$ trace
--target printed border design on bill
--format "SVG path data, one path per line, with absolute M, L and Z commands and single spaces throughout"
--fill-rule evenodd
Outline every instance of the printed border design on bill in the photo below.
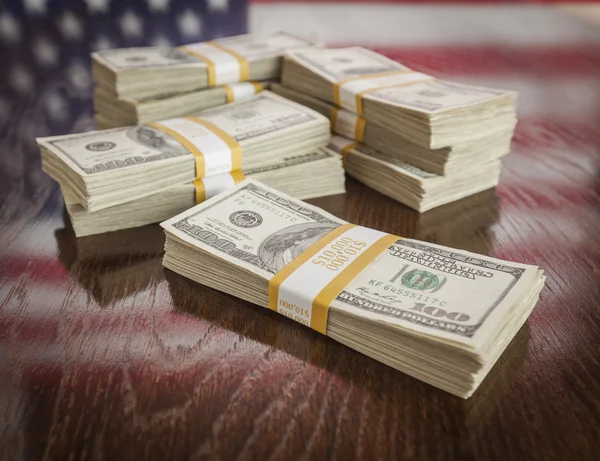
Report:
M 261 193 L 262 189 L 251 183 L 239 189 L 236 189 L 210 205 L 203 208 L 199 211 L 173 224 L 175 228 L 185 233 L 196 240 L 201 232 L 213 232 L 193 224 L 189 220 L 224 202 L 232 196 L 245 191 L 259 195 L 281 206 L 286 205 L 277 201 L 280 200 L 288 201 L 276 195 L 270 191 L 266 191 L 266 195 Z M 231 256 L 254 265 L 259 268 L 267 272 L 274 274 L 274 273 L 259 256 L 239 249 L 231 242 L 235 247 L 229 251 L 222 245 L 217 245 L 218 240 L 214 242 L 209 242 L 199 239 L 202 242 Z M 320 215 L 312 210 L 305 208 L 305 210 L 311 212 L 310 218 L 319 223 L 331 223 L 339 226 L 339 223 Z M 292 211 L 298 212 L 291 207 L 287 207 Z
M 512 275 L 515 279 L 507 285 L 505 289 L 483 315 L 478 323 L 474 325 L 462 325 L 454 322 L 448 321 L 435 320 L 421 314 L 411 311 L 374 302 L 353 294 L 346 291 L 342 291 L 336 300 L 358 308 L 400 319 L 412 323 L 417 324 L 467 337 L 472 337 L 477 331 L 493 311 L 507 295 L 522 276 L 525 270 L 521 268 L 501 265 L 496 268 L 485 266 L 488 270 L 497 270 Z M 458 261 L 465 262 L 463 259 L 455 258 L 453 252 L 403 239 L 398 241 L 393 245 L 400 245 L 440 255 Z M 470 261 L 484 263 L 483 259 L 470 256 Z

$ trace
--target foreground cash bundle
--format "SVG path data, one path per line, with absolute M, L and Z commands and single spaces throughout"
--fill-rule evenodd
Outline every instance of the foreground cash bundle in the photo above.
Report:
M 235 171 L 241 168 L 250 169 L 271 165 L 281 158 L 306 154 L 326 145 L 329 139 L 329 120 L 317 112 L 269 92 L 265 91 L 247 101 L 230 104 L 205 111 L 195 116 L 169 119 L 147 125 L 38 139 L 41 150 L 43 169 L 64 188 L 68 188 L 73 199 L 88 211 L 96 211 L 151 195 L 171 187 L 207 177 Z
M 478 87 L 439 80 L 425 74 L 417 72 L 374 52 L 358 47 L 353 48 L 292 50 L 287 53 L 282 72 L 282 85 L 331 103 L 365 117 L 368 121 L 397 132 L 414 144 L 431 149 L 438 149 L 486 138 L 512 131 L 516 123 L 515 92 Z
M 163 223 L 166 235 L 164 266 L 197 282 L 279 312 L 319 331 L 358 351 L 453 394 L 466 398 L 474 392 L 535 306 L 544 280 L 543 273 L 537 267 L 503 261 L 462 251 L 402 238 L 350 225 L 322 210 L 269 188 L 257 181 L 247 180 L 230 190 Z
M 502 168 L 499 160 L 483 163 L 475 163 L 454 174 L 447 176 L 438 175 L 424 171 L 412 165 L 399 160 L 391 156 L 341 136 L 333 136 L 328 147 L 342 154 L 346 172 L 368 186 L 420 212 L 424 212 L 437 207 L 497 186 Z
M 161 46 L 138 48 L 114 49 L 92 53 L 92 64 L 94 83 L 116 99 L 150 99 L 171 94 L 174 88 L 179 93 L 237 82 L 266 80 L 279 77 L 281 69 L 281 58 L 286 50 L 302 47 L 313 46 L 313 42 L 282 32 L 265 34 L 251 34 L 220 39 L 209 42 L 196 43 L 176 48 Z
M 118 99 L 115 94 L 98 85 L 94 91 L 94 99 L 95 119 L 99 129 L 107 129 L 140 124 L 167 118 L 188 115 L 228 103 L 245 101 L 263 90 L 269 88 L 270 82 L 246 82 L 234 83 L 217 87 L 201 89 L 182 93 L 176 93 L 150 99 L 130 98 Z
M 74 232 L 78 237 L 138 227 L 163 221 L 233 186 L 246 177 L 253 178 L 293 196 L 302 199 L 345 193 L 345 177 L 340 155 L 326 148 L 321 148 L 312 153 L 279 159 L 273 164 L 257 168 L 245 169 L 239 173 L 227 173 L 176 186 L 144 198 L 137 199 L 93 212 L 88 211 L 71 196 L 68 188 L 63 188 L 63 194 Z

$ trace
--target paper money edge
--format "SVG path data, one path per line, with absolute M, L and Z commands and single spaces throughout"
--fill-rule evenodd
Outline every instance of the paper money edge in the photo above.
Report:
M 432 329 L 436 331 L 436 336 L 442 337 L 451 341 L 464 343 L 471 346 L 475 345 L 474 338 L 491 315 L 500 312 L 495 309 L 506 300 L 506 310 L 513 306 L 515 301 L 522 290 L 513 290 L 525 272 L 530 269 L 531 278 L 535 278 L 539 270 L 536 266 L 514 263 L 461 250 L 457 250 L 439 245 L 408 239 L 396 241 L 396 245 L 401 244 L 426 251 L 432 249 L 439 254 L 441 252 L 466 254 L 471 258 L 483 258 L 488 260 L 493 259 L 501 263 L 495 263 L 512 269 L 518 273 L 518 277 L 513 274 L 514 280 L 506 287 L 502 293 L 480 318 L 479 322 L 471 325 L 456 325 L 465 329 L 469 329 L 473 332 L 458 333 L 456 328 L 446 329 L 433 327 L 422 322 L 415 322 L 402 317 L 407 314 L 394 315 L 383 314 L 379 311 L 366 308 L 356 302 L 349 302 L 348 297 L 360 298 L 354 294 L 343 291 L 334 302 L 335 308 L 349 310 L 361 317 L 369 316 L 388 324 L 393 324 L 407 330 L 432 335 Z M 236 188 L 211 199 L 206 204 L 201 204 L 161 224 L 165 230 L 196 247 L 195 239 L 175 224 L 197 214 L 210 207 L 205 205 L 213 206 L 227 199 L 250 183 L 255 186 L 289 200 L 289 196 L 266 186 L 258 181 L 249 179 L 239 184 Z M 235 259 L 233 263 L 251 271 L 262 270 L 266 279 L 270 280 L 274 273 L 269 272 L 257 265 L 248 263 L 241 259 Z M 203 250 L 220 257 L 228 253 L 221 251 L 217 251 L 207 245 Z M 365 303 L 376 304 L 368 299 Z M 380 305 L 388 310 L 390 306 Z M 335 221 L 331 220 L 338 225 L 344 224 Z M 464 259 L 454 259 L 464 263 Z M 432 320 L 428 317 L 422 316 L 426 320 Z M 400 311 L 409 312 L 402 309 L 396 309 Z

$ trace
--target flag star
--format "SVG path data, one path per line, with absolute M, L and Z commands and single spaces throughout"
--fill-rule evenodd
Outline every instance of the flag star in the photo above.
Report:
M 36 59 L 40 64 L 47 65 L 51 65 L 56 63 L 58 59 L 58 51 L 56 47 L 48 40 L 43 38 L 36 41 L 33 46 L 33 52 Z
M 88 10 L 92 14 L 97 12 L 100 13 L 104 13 L 108 11 L 108 8 L 109 0 L 84 0 L 87 4 Z
M 79 62 L 75 62 L 67 67 L 67 77 L 71 84 L 77 89 L 81 91 L 86 91 L 91 87 L 92 83 L 90 73 L 88 68 Z
M 37 13 L 42 14 L 46 13 L 47 9 L 46 2 L 47 4 L 47 0 L 24 0 L 25 6 L 26 11 L 29 13 Z
M 141 36 L 143 31 L 143 25 L 141 20 L 133 11 L 129 10 L 120 18 L 119 22 L 124 35 L 129 36 Z
M 147 0 L 148 6 L 151 11 L 168 11 L 169 7 L 169 4 L 170 0 Z
M 63 96 L 56 92 L 51 92 L 47 97 L 45 101 L 45 105 L 46 109 L 49 114 L 51 119 L 63 120 L 67 117 L 68 113 L 68 106 L 67 102 Z
M 172 45 L 168 38 L 163 35 L 157 35 L 151 40 L 150 44 L 153 46 L 170 46 Z
M 182 34 L 187 37 L 194 37 L 200 35 L 201 30 L 202 26 L 201 18 L 196 14 L 190 10 L 187 10 L 177 19 L 178 27 Z
M 19 22 L 11 15 L 8 13 L 0 14 L 0 36 L 7 42 L 17 42 L 21 37 L 21 30 Z
M 59 21 L 58 26 L 65 38 L 70 39 L 76 39 L 81 38 L 83 32 L 81 23 L 75 15 L 71 12 L 67 12 L 62 15 Z
M 228 11 L 229 7 L 229 0 L 208 0 L 208 6 L 210 11 Z
M 91 45 L 92 49 L 97 51 L 101 50 L 105 50 L 113 48 L 113 43 L 105 36 L 99 36 Z
M 23 68 L 21 67 L 14 67 L 11 72 L 9 76 L 9 82 L 12 88 L 19 92 L 25 93 L 31 91 L 33 88 L 34 83 L 32 74 Z

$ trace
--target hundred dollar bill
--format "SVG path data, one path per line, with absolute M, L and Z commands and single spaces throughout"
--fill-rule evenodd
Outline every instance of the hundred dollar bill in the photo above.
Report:
M 211 108 L 234 102 L 240 102 L 251 98 L 263 90 L 270 87 L 271 81 L 261 82 L 240 82 L 216 87 L 201 89 L 183 93 L 177 92 L 159 97 L 147 99 L 136 99 L 132 98 L 120 99 L 109 91 L 98 85 L 94 90 L 94 100 L 95 118 L 98 126 L 103 129 L 135 125 L 168 118 L 188 115 Z
M 514 128 L 516 117 L 515 105 L 516 92 L 486 88 L 444 81 L 411 69 L 376 53 L 359 47 L 334 49 L 301 49 L 288 51 L 283 67 L 282 82 L 285 86 L 332 103 L 340 107 L 364 116 L 367 120 L 398 131 L 413 142 L 433 149 L 450 146 Z
M 454 176 L 463 174 L 465 170 L 470 169 L 477 164 L 489 163 L 500 158 L 509 153 L 514 126 L 509 127 L 504 131 L 499 131 L 491 136 L 439 149 L 430 149 L 413 143 L 396 130 L 390 129 L 368 121 L 354 113 L 338 108 L 333 104 L 297 91 L 279 84 L 273 84 L 271 90 L 275 93 L 311 108 L 330 118 L 332 131 L 344 137 L 353 139 L 405 164 L 410 164 L 418 169 L 441 176 Z
M 249 80 L 264 80 L 278 77 L 281 69 L 281 56 L 290 49 L 314 46 L 314 42 L 283 32 L 264 34 L 251 34 L 219 39 L 209 42 L 196 43 L 178 47 L 168 47 L 162 46 L 106 50 L 92 53 L 93 73 L 95 83 L 110 91 L 118 98 L 152 98 L 170 93 L 175 86 L 179 92 L 186 92 L 202 88 Z
M 72 197 L 68 188 L 63 188 L 63 195 L 74 232 L 78 237 L 92 235 L 143 226 L 163 221 L 222 191 L 232 187 L 245 177 L 255 178 L 273 187 L 280 189 L 293 196 L 302 199 L 345 193 L 345 178 L 340 155 L 330 149 L 322 148 L 308 154 L 273 159 L 273 163 L 253 168 L 244 168 L 241 173 L 229 173 L 210 177 L 203 180 L 176 186 L 144 198 L 134 200 L 90 213 Z
M 383 194 L 396 200 L 420 212 L 424 212 L 437 207 L 497 186 L 501 169 L 500 161 L 474 162 L 466 166 L 460 171 L 448 176 L 442 176 L 424 171 L 417 167 L 382 152 L 340 136 L 333 136 L 330 142 L 329 147 L 343 155 L 346 172 L 363 183 Z
M 82 206 L 91 211 L 97 210 L 147 196 L 176 185 L 192 181 L 196 178 L 229 172 L 241 167 L 252 168 L 272 163 L 273 159 L 282 156 L 306 154 L 326 145 L 329 139 L 329 120 L 317 112 L 269 92 L 265 91 L 250 100 L 219 107 L 201 112 L 190 118 L 176 118 L 146 125 L 38 139 L 42 155 L 42 165 L 45 171 L 63 186 L 72 189 L 72 194 Z
M 535 266 L 509 262 L 419 241 L 399 237 L 343 288 L 330 305 L 327 323 L 327 335 L 365 354 L 457 395 L 468 397 L 473 392 L 532 310 L 543 285 L 543 273 Z M 321 209 L 293 198 L 253 180 L 246 180 L 236 187 L 163 223 L 167 235 L 165 267 L 206 285 L 266 307 L 268 303 L 268 284 L 271 279 L 306 250 L 345 222 Z M 301 313 L 288 316 L 306 325 Z M 343 247 L 344 240 L 335 244 Z

